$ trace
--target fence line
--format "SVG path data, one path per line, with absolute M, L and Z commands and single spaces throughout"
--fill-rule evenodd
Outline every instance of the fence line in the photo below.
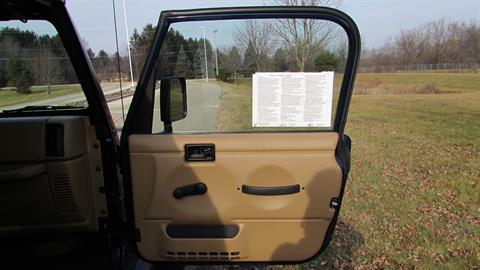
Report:
M 359 72 L 370 73 L 378 73 L 401 72 L 424 71 L 452 72 L 458 72 L 469 71 L 480 72 L 480 63 L 438 63 L 436 64 L 419 64 L 401 65 L 379 66 L 366 66 L 360 65 Z

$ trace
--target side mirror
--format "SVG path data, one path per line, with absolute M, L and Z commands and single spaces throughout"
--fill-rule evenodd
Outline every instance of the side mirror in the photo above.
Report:
M 187 101 L 186 86 L 186 82 L 185 78 L 181 77 L 171 77 L 169 78 L 162 78 L 160 84 L 160 99 L 161 115 L 161 119 L 164 123 L 165 129 L 165 133 L 172 133 L 172 123 L 184 119 L 187 115 Z

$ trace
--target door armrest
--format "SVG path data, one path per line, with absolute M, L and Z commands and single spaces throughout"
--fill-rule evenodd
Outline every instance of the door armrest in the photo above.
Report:
M 17 180 L 21 180 L 30 178 L 46 173 L 47 169 L 45 164 L 10 164 L 0 165 L 0 182 L 13 181 Z

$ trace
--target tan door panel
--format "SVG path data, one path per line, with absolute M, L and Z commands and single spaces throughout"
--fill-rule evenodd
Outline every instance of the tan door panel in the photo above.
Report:
M 95 131 L 95 127 L 91 125 L 88 116 L 72 116 L 63 115 L 57 116 L 19 117 L 0 118 L 0 163 L 0 215 L 4 219 L 0 221 L 0 235 L 23 234 L 27 233 L 68 232 L 99 231 L 98 217 L 106 215 L 106 207 L 105 196 L 99 192 L 99 187 L 103 186 L 103 171 L 99 170 L 101 163 L 101 152 Z
M 143 257 L 152 261 L 158 261 L 174 259 L 191 260 L 285 261 L 296 261 L 306 259 L 315 254 L 321 247 L 328 227 L 335 212 L 330 206 L 331 199 L 339 196 L 342 183 L 342 172 L 335 158 L 338 135 L 334 133 L 247 133 L 241 134 L 191 135 L 130 135 L 129 141 L 132 183 L 136 226 L 140 231 L 141 240 L 138 244 L 138 250 Z M 239 229 L 232 238 L 173 238 L 167 234 L 167 225 L 192 225 L 191 230 L 195 231 L 195 225 L 233 225 Z M 184 148 L 186 144 L 215 144 L 215 161 L 205 162 L 186 162 Z M 282 187 L 299 185 L 299 191 L 293 194 L 269 196 L 245 194 L 241 190 L 244 185 L 252 187 Z M 209 188 L 206 194 L 177 199 L 172 195 L 176 188 L 201 182 Z

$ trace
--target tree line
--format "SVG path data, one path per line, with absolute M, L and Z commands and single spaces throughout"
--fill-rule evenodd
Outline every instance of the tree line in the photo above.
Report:
M 268 71 L 285 72 L 304 72 L 330 70 L 343 71 L 348 50 L 344 33 L 335 24 L 320 20 L 304 19 L 289 19 L 275 20 L 247 20 L 239 24 L 232 32 L 233 45 L 216 49 L 208 39 L 186 37 L 176 29 L 170 28 L 164 41 L 158 61 L 158 77 L 181 76 L 190 79 L 207 78 L 206 61 L 210 79 L 218 73 L 217 78 L 224 81 L 235 80 L 239 76 L 250 76 L 256 72 Z M 370 71 L 380 70 L 384 66 L 430 64 L 434 67 L 446 63 L 480 64 L 480 25 L 478 21 L 464 22 L 450 22 L 442 19 L 427 23 L 411 29 L 403 30 L 380 47 L 363 50 L 360 62 L 361 67 L 368 67 Z M 6 27 L 0 30 L 0 87 L 13 86 L 21 93 L 29 93 L 31 85 L 47 85 L 49 94 L 52 85 L 57 84 L 78 83 L 75 73 L 58 35 L 38 34 L 32 31 Z M 87 51 L 100 81 L 111 81 L 118 77 L 118 59 L 120 63 L 121 76 L 130 80 L 127 53 L 108 54 L 104 49 L 96 53 L 89 49 Z M 151 46 L 156 29 L 152 24 L 147 24 L 141 31 L 135 29 L 130 38 L 134 80 L 138 79 Z M 276 5 L 323 6 L 339 7 L 342 0 L 273 0 Z M 218 72 L 214 63 L 218 58 Z
M 158 60 L 158 66 L 157 75 L 162 77 L 179 76 L 191 79 L 197 79 L 206 78 L 207 71 L 205 68 L 205 55 L 208 65 L 208 73 L 213 75 L 215 70 L 213 64 L 214 49 L 209 39 L 197 38 L 186 38 L 178 31 L 171 27 L 166 35 L 161 48 L 160 56 Z M 145 62 L 152 43 L 156 27 L 148 23 L 140 33 L 136 28 L 130 39 L 130 43 L 134 76 L 138 78 Z
M 58 35 L 51 35 L 45 34 L 41 35 L 29 30 L 21 30 L 17 28 L 5 27 L 0 30 L 0 88 L 8 86 L 16 88 L 17 92 L 22 93 L 31 93 L 30 87 L 33 85 L 48 85 L 48 95 L 51 90 L 51 84 L 76 83 L 77 79 L 75 73 Z
M 389 39 L 382 47 L 363 50 L 361 60 L 361 66 L 380 70 L 382 66 L 407 65 L 416 65 L 431 64 L 432 68 L 438 67 L 441 64 L 453 63 L 472 64 L 480 64 L 480 25 L 478 21 L 464 22 L 457 22 L 453 21 L 449 22 L 443 19 L 432 21 L 411 29 L 403 30 L 398 34 Z
M 344 34 L 340 28 L 329 22 L 317 20 L 287 20 L 250 20 L 242 23 L 233 30 L 234 45 L 226 47 L 218 48 L 218 78 L 222 80 L 234 80 L 238 76 L 249 76 L 258 71 L 274 71 L 278 72 L 293 71 L 321 71 L 328 70 L 343 71 L 348 50 Z M 428 64 L 433 68 L 445 63 L 480 64 L 480 26 L 477 21 L 465 22 L 449 22 L 444 19 L 432 21 L 414 28 L 405 30 L 387 40 L 383 46 L 377 48 L 363 49 L 360 61 L 361 67 L 368 67 L 370 71 L 381 70 L 382 66 Z M 171 28 L 162 50 L 161 68 L 164 75 L 181 75 L 187 78 L 205 78 L 205 61 L 203 49 L 203 39 L 187 39 L 178 31 Z M 138 79 L 155 32 L 155 26 L 147 25 L 140 34 L 136 29 L 130 40 L 135 73 Z M 342 1 L 300 0 L 279 0 L 275 3 L 282 5 L 321 5 L 339 6 Z M 209 74 L 215 74 L 214 49 L 210 41 L 206 39 Z
M 89 57 L 95 70 L 96 78 L 101 82 L 114 82 L 119 81 L 119 70 L 118 63 L 120 63 L 120 69 L 121 73 L 120 75 L 123 80 L 130 80 L 130 75 L 128 72 L 129 69 L 127 56 L 119 54 L 116 52 L 112 54 L 107 53 L 105 50 L 101 50 L 96 54 L 91 48 L 87 49 L 87 54 Z
M 258 71 L 311 71 L 338 70 L 344 63 L 346 55 L 346 46 L 334 51 L 327 49 L 327 45 L 337 39 L 339 27 L 326 21 L 308 19 L 286 20 L 247 20 L 242 23 L 234 30 L 233 35 L 235 42 L 233 46 L 218 48 L 213 48 L 210 40 L 197 39 L 186 38 L 177 30 L 170 28 L 161 50 L 159 62 L 160 74 L 164 76 L 182 76 L 190 79 L 206 78 L 206 65 L 208 65 L 208 73 L 212 78 L 217 72 L 215 62 L 218 58 L 218 79 L 223 80 L 235 79 L 237 75 L 242 76 L 249 76 Z M 134 76 L 138 78 L 153 40 L 156 27 L 148 23 L 141 32 L 135 29 L 130 39 Z M 312 6 L 324 5 L 338 7 L 342 0 L 277 0 L 274 4 L 283 5 Z M 217 59 L 213 59 L 217 53 Z
M 219 52 L 219 76 L 222 81 L 232 77 L 236 80 L 237 75 L 250 76 L 256 72 L 303 72 L 336 71 L 341 70 L 345 63 L 346 57 L 346 48 L 338 27 L 327 21 L 308 19 L 288 19 L 272 20 L 247 20 L 243 22 L 234 29 L 233 34 L 235 45 L 223 48 Z
M 235 45 L 227 48 L 214 48 L 211 41 L 207 39 L 186 37 L 176 29 L 170 28 L 163 42 L 157 66 L 157 74 L 164 77 L 173 76 L 182 76 L 189 79 L 195 79 L 206 78 L 208 74 L 211 79 L 217 72 L 215 62 L 218 58 L 218 78 L 226 80 L 231 79 L 237 75 L 248 76 L 258 71 L 307 71 L 338 70 L 345 61 L 346 51 L 345 47 L 335 51 L 326 50 L 326 45 L 336 39 L 338 35 L 333 23 L 317 20 L 305 19 L 303 20 L 283 20 L 284 25 L 278 23 L 274 25 L 266 22 L 247 21 L 240 27 L 235 30 Z M 144 65 L 156 31 L 156 26 L 148 24 L 140 31 L 135 28 L 129 39 L 131 53 L 134 78 L 139 78 Z M 274 4 L 292 6 L 326 6 L 339 7 L 343 0 L 274 0 Z M 109 77 L 103 74 L 109 74 L 107 60 L 92 60 L 99 78 Z M 121 69 L 124 74 L 128 74 L 128 60 L 124 54 L 120 57 Z M 91 54 L 91 59 L 102 58 L 103 53 L 99 52 L 97 55 Z M 301 30 L 295 33 L 292 29 Z
M 339 53 L 326 51 L 324 44 L 334 36 L 331 27 L 320 21 L 306 20 L 284 20 L 285 25 L 254 21 L 246 21 L 234 31 L 236 45 L 216 50 L 209 40 L 186 38 L 178 31 L 172 28 L 168 32 L 160 52 L 158 76 L 181 76 L 191 79 L 207 78 L 207 72 L 212 78 L 218 71 L 219 79 L 228 80 L 238 75 L 249 76 L 258 71 L 312 71 L 336 69 L 344 57 L 344 51 Z M 31 85 L 47 85 L 50 93 L 50 86 L 54 84 L 77 82 L 74 72 L 58 35 L 39 35 L 34 32 L 8 28 L 4 28 L 0 37 L 1 50 L 0 55 L 0 86 L 16 86 L 19 91 L 28 93 Z M 110 55 L 103 49 L 97 53 L 88 48 L 87 52 L 95 69 L 97 77 L 100 81 L 109 81 L 118 76 L 117 59 L 120 63 L 121 76 L 129 76 L 127 56 L 116 53 Z M 138 79 L 150 48 L 156 28 L 148 23 L 140 33 L 136 28 L 130 38 L 132 60 L 134 77 Z M 322 4 L 335 6 L 341 0 L 277 0 L 276 4 L 287 5 L 301 5 L 314 6 Z M 215 70 L 214 53 L 218 54 L 219 71 Z M 298 33 L 290 32 L 289 28 L 304 29 Z M 208 62 L 208 71 L 205 69 Z M 280 40 L 282 45 L 278 46 Z
M 218 68 L 218 80 L 232 80 L 238 76 L 249 76 L 258 71 L 276 71 L 280 72 L 305 70 L 303 71 L 320 71 L 337 69 L 344 57 L 332 52 L 315 48 L 316 52 L 310 53 L 315 56 L 310 62 L 310 58 L 299 66 L 295 59 L 289 56 L 290 49 L 280 46 L 267 47 L 263 45 L 255 44 L 255 40 L 247 40 L 247 44 L 243 45 L 224 47 L 217 50 Z M 170 28 L 162 46 L 157 66 L 160 70 L 156 72 L 161 77 L 180 76 L 190 79 L 199 79 L 206 78 L 205 66 L 208 66 L 208 73 L 210 78 L 216 77 L 215 49 L 207 38 L 204 45 L 204 39 L 185 38 L 178 30 Z M 149 24 L 140 33 L 135 29 L 130 40 L 134 76 L 138 78 L 145 61 L 152 42 L 155 31 L 155 27 Z M 246 36 L 255 37 L 253 33 L 245 33 Z M 205 53 L 207 58 L 207 65 L 205 61 Z M 252 23 L 246 20 L 245 24 Z M 274 42 L 273 39 L 267 42 Z

